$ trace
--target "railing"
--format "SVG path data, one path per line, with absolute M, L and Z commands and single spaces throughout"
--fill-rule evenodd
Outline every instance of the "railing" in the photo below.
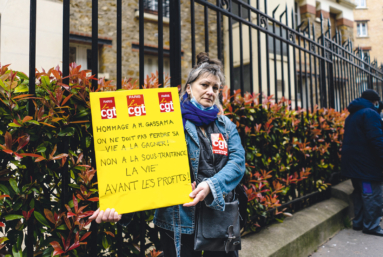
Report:
M 326 24 L 321 16 L 320 35 L 316 37 L 315 25 L 306 22 L 295 26 L 294 12 L 290 12 L 287 8 L 280 14 L 279 18 L 275 18 L 276 8 L 271 15 L 267 8 L 268 1 L 264 0 L 262 11 L 258 0 L 253 7 L 249 1 L 229 0 L 217 0 L 215 5 L 212 1 L 198 0 L 190 0 L 190 4 L 184 0 L 184 5 L 190 8 L 190 25 L 191 49 L 182 49 L 191 52 L 192 65 L 194 66 L 197 49 L 196 34 L 196 5 L 203 8 L 204 33 L 203 49 L 207 52 L 216 52 L 218 58 L 223 60 L 232 91 L 238 89 L 252 92 L 262 92 L 268 95 L 274 95 L 275 100 L 285 97 L 291 99 L 294 108 L 313 109 L 315 105 L 325 108 L 343 109 L 366 88 L 373 88 L 383 94 L 383 72 L 376 62 L 370 63 L 368 55 L 362 58 L 362 50 L 353 48 L 351 40 L 341 41 L 341 34 L 337 30 L 335 38 L 330 38 L 332 28 L 330 23 Z M 139 8 L 139 63 L 140 71 L 144 71 L 144 13 L 148 10 L 158 12 L 158 38 L 163 38 L 163 17 L 170 17 L 169 29 L 171 86 L 181 85 L 181 6 L 179 0 L 159 1 L 136 1 Z M 30 0 L 30 48 L 29 71 L 30 77 L 29 94 L 35 94 L 36 18 L 36 0 Z M 69 76 L 69 54 L 70 0 L 63 0 L 63 76 Z M 116 62 L 117 80 L 117 89 L 121 88 L 122 68 L 122 0 L 116 0 L 117 48 Z M 92 0 L 92 73 L 98 78 L 98 0 Z M 33 257 L 33 226 L 34 220 L 33 216 L 28 221 L 26 244 L 28 257 Z M 97 244 L 97 224 L 93 222 L 91 228 L 92 232 L 89 246 L 89 256 L 97 256 L 95 244 Z M 159 84 L 163 84 L 163 40 L 158 40 L 158 57 Z M 145 255 L 145 212 L 140 212 L 141 235 L 140 242 L 140 257 Z M 70 197 L 68 190 L 69 178 L 68 172 L 61 173 L 63 203 L 68 202 Z M 122 229 L 118 226 L 118 255 L 123 257 L 122 246 Z M 92 144 L 88 151 L 88 158 L 95 160 Z M 139 84 L 144 85 L 144 72 L 140 72 Z M 30 117 L 34 114 L 32 101 L 29 110 Z M 70 142 L 63 142 L 62 149 L 67 149 Z M 216 40 L 213 46 L 209 40 L 213 35 Z M 233 12 L 233 5 L 237 6 L 238 13 Z M 292 204 L 303 199 L 293 199 Z M 234 51 L 238 49 L 239 54 L 234 56 Z M 245 51 L 250 58 L 246 59 Z M 239 36 L 234 39 L 234 33 Z M 263 98 L 261 93 L 259 101 Z

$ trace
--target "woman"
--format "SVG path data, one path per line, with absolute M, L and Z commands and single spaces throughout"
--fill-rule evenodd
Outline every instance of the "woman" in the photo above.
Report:
M 181 205 L 157 209 L 153 221 L 160 232 L 160 238 L 165 257 L 201 257 L 201 251 L 194 251 L 194 240 L 196 209 L 196 205 L 202 201 L 209 207 L 216 210 L 224 211 L 226 202 L 231 202 L 234 197 L 233 191 L 240 182 L 245 172 L 245 153 L 235 125 L 225 115 L 217 115 L 220 111 L 219 94 L 221 86 L 226 82 L 221 69 L 221 61 L 210 59 L 207 53 L 200 53 L 197 57 L 197 64 L 190 72 L 186 83 L 181 92 L 181 107 L 192 177 L 193 182 L 190 197 L 195 199 L 191 202 Z M 131 215 L 119 215 L 113 210 L 108 209 L 104 212 L 98 210 L 89 218 L 101 222 L 114 222 L 119 221 L 123 225 L 128 225 Z M 231 257 L 238 256 L 238 251 L 233 251 L 228 253 L 222 252 L 210 252 L 204 251 L 204 257 L 225 256 Z M 219 139 L 221 148 L 217 148 Z

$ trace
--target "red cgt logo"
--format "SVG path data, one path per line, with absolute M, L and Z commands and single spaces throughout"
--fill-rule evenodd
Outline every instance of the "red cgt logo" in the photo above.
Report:
M 144 99 L 143 95 L 128 95 L 127 98 L 127 103 L 128 107 L 129 117 L 141 116 L 145 116 L 146 115 L 146 111 L 145 106 Z
M 172 96 L 170 92 L 165 92 L 163 93 L 158 93 L 159 101 L 159 105 L 161 113 L 162 112 L 174 112 L 174 108 L 172 98 Z
M 227 144 L 222 134 L 220 133 L 213 133 L 215 134 L 211 134 L 212 147 L 214 155 L 215 154 L 226 155 L 227 157 L 228 153 L 228 149 Z
M 100 102 L 101 116 L 102 119 L 112 119 L 117 118 L 116 113 L 115 101 L 114 97 L 111 97 L 107 98 L 100 98 Z

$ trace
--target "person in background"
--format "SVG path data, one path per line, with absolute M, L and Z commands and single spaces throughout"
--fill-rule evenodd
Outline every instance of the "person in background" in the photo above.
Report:
M 200 53 L 197 57 L 197 65 L 190 71 L 187 81 L 180 94 L 181 109 L 189 158 L 191 176 L 194 180 L 190 197 L 195 199 L 192 202 L 180 205 L 157 209 L 153 221 L 160 233 L 160 240 L 164 253 L 164 257 L 201 257 L 202 251 L 194 251 L 194 237 L 197 212 L 196 205 L 200 203 L 218 211 L 224 211 L 225 203 L 234 201 L 234 190 L 241 180 L 245 172 L 245 153 L 235 124 L 224 115 L 219 114 L 222 108 L 219 102 L 219 94 L 221 87 L 225 82 L 220 61 L 209 57 L 207 53 Z M 119 222 L 123 225 L 129 224 L 132 214 L 120 215 L 113 210 L 107 209 L 105 212 L 98 210 L 89 218 L 98 222 Z M 231 251 L 227 253 L 220 251 L 204 251 L 204 257 L 238 257 L 238 251 Z M 215 151 L 214 142 L 218 135 L 225 143 L 227 152 Z
M 383 231 L 379 224 L 381 219 L 383 203 L 382 195 L 383 167 L 383 138 L 382 121 L 378 111 L 380 104 L 380 96 L 376 91 L 369 89 L 362 93 L 361 97 L 352 101 L 348 107 L 350 113 L 345 122 L 345 131 L 342 149 L 341 172 L 345 177 L 351 178 L 354 189 L 353 195 L 354 209 L 355 217 L 353 221 L 353 230 L 363 230 L 363 233 L 372 235 L 383 236 Z

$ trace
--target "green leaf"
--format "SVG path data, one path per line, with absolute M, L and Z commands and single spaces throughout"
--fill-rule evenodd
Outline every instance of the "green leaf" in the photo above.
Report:
M 10 192 L 8 188 L 6 188 L 8 187 L 3 184 L 0 184 L 0 190 L 4 193 L 8 195 L 10 195 Z
M 26 122 L 31 123 L 32 123 L 36 125 L 40 125 L 40 123 L 38 121 L 34 120 L 30 120 Z
M 9 214 L 7 215 L 3 218 L 7 221 L 19 219 L 24 218 L 24 216 L 22 215 L 13 214 Z
M 42 224 L 47 227 L 50 228 L 50 227 L 47 220 L 45 218 L 42 214 L 36 211 L 34 211 L 34 215 L 37 220 Z
M 50 85 L 50 81 L 48 76 L 42 76 L 41 79 L 42 85 L 46 87 L 46 86 Z
M 18 211 L 22 205 L 22 204 L 23 203 L 19 202 L 13 205 L 13 209 L 14 211 Z
M 18 125 L 14 123 L 9 123 L 8 126 L 13 127 L 21 127 L 21 125 Z
M 14 93 L 20 93 L 29 92 L 29 87 L 26 85 L 20 84 L 22 85 L 17 86 L 14 91 Z
M 13 257 L 22 257 L 22 250 L 17 249 L 17 246 L 15 245 L 12 247 L 12 251 Z
M 110 246 L 106 236 L 104 236 L 102 240 L 102 244 L 104 248 L 104 249 L 108 249 Z
M 69 228 L 65 227 L 67 226 L 63 224 L 58 227 L 56 228 L 59 230 L 66 230 Z
M 46 147 L 42 146 L 38 146 L 40 147 L 37 147 L 36 151 L 39 152 L 45 152 L 46 151 Z
M 68 184 L 69 186 L 73 188 L 80 189 L 80 186 L 75 184 Z
M 19 188 L 18 188 L 16 180 L 12 178 L 12 179 L 9 180 L 9 182 L 12 188 L 16 194 L 19 194 L 20 192 Z
M 34 208 L 34 204 L 35 204 L 34 198 L 33 197 L 30 203 L 30 208 L 33 209 Z
M 25 74 L 21 72 L 17 72 L 17 75 L 19 78 L 29 80 L 28 76 Z
M 9 90 L 8 89 L 5 85 L 1 79 L 0 80 L 0 86 L 4 88 L 5 90 Z
M 62 130 L 57 134 L 60 136 L 73 136 L 74 132 L 75 134 L 75 129 L 72 127 L 68 127 Z
M 91 144 L 91 138 L 90 137 L 86 137 L 86 147 L 89 148 Z

